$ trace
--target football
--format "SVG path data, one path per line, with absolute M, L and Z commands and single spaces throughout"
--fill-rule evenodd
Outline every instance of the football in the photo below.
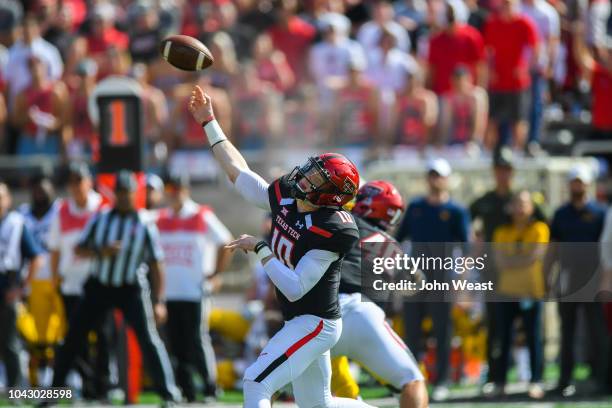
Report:
M 164 39 L 160 45 L 160 51 L 163 58 L 169 63 L 175 67 L 187 71 L 197 71 L 205 69 L 213 64 L 214 59 L 209 49 L 197 39 L 186 35 L 173 35 Z

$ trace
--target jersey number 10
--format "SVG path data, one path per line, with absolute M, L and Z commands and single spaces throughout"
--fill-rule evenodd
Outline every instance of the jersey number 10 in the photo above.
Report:
M 284 264 L 294 270 L 294 266 L 291 261 L 291 257 L 293 250 L 294 246 L 294 242 L 284 235 L 280 231 L 277 227 L 274 227 L 273 232 L 271 243 L 273 251 L 277 259 L 281 260 Z

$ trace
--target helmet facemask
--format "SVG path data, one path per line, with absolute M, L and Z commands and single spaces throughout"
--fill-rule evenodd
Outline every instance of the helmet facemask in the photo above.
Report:
M 325 194 L 343 195 L 348 194 L 352 195 L 352 191 L 344 191 L 334 184 L 331 180 L 331 176 L 328 170 L 323 165 L 323 161 L 319 158 L 311 157 L 304 165 L 295 167 L 289 175 L 288 180 L 291 190 L 291 194 L 294 198 L 307 201 L 314 205 L 318 205 L 317 201 L 320 195 Z

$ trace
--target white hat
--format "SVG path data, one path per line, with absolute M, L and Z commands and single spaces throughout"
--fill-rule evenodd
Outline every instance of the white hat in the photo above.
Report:
M 568 174 L 567 179 L 568 181 L 572 181 L 577 179 L 581 181 L 586 184 L 590 184 L 593 181 L 594 177 L 593 171 L 590 168 L 583 164 L 578 164 L 572 168 Z
M 146 186 L 156 191 L 163 191 L 164 189 L 164 183 L 160 177 L 155 174 L 151 173 L 150 173 L 146 175 Z
M 337 33 L 343 37 L 347 37 L 349 35 L 351 27 L 351 21 L 345 16 L 341 14 L 333 12 L 323 13 L 319 18 L 320 25 L 322 29 L 326 29 L 331 28 Z
M 451 175 L 452 171 L 451 167 L 447 160 L 440 158 L 436 158 L 434 159 L 430 159 L 427 164 L 426 168 L 428 173 L 434 171 L 443 177 L 447 177 Z

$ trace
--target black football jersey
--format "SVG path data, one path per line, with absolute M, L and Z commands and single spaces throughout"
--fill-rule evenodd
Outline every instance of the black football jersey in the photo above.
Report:
M 353 216 L 348 212 L 337 208 L 323 207 L 311 212 L 298 212 L 296 200 L 291 197 L 286 175 L 270 184 L 268 191 L 272 216 L 272 230 L 270 244 L 272 250 L 277 258 L 291 269 L 295 269 L 300 259 L 309 251 L 314 249 L 325 250 L 340 254 L 340 258 L 332 263 L 322 277 L 309 292 L 295 302 L 291 302 L 276 288 L 276 293 L 285 321 L 297 316 L 307 314 L 315 315 L 327 319 L 340 319 L 340 309 L 338 301 L 338 292 L 340 280 L 340 270 L 345 256 L 358 240 L 359 235 Z
M 400 247 L 396 240 L 382 229 L 375 225 L 358 216 L 354 216 L 359 232 L 359 241 L 354 244 L 347 254 L 342 265 L 341 274 L 340 293 L 362 293 L 362 259 L 372 259 L 376 257 L 387 256 L 392 256 L 396 253 L 400 252 Z M 370 243 L 374 245 L 363 245 Z

